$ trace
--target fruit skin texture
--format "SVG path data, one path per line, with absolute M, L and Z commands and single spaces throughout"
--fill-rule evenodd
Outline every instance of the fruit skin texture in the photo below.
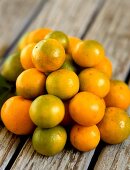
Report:
M 31 105 L 32 101 L 24 99 L 23 97 L 19 96 L 15 96 L 10 98 L 3 104 L 1 111 L 1 117 L 3 122 L 7 129 L 15 134 L 20 135 L 24 135 L 31 134 L 33 131 L 35 127 L 35 126 L 31 120 L 29 114 L 29 109 Z
M 49 28 L 41 28 L 34 30 L 29 33 L 28 38 L 28 44 L 31 43 L 37 43 L 45 38 L 45 36 L 51 32 L 52 30 Z
M 26 70 L 21 73 L 18 77 L 16 81 L 16 90 L 18 95 L 23 96 L 23 97 L 28 99 L 32 99 L 44 93 L 45 83 L 46 78 L 44 74 L 40 72 L 36 69 L 35 68 L 31 68 L 31 69 Z
M 112 74 L 112 64 L 110 60 L 106 57 L 104 57 L 99 64 L 95 65 L 94 68 L 100 71 L 101 71 L 107 75 L 109 79 L 111 78 Z
M 105 111 L 105 104 L 103 99 L 101 99 L 97 96 L 89 92 L 80 92 L 77 94 L 71 99 L 69 107 L 70 114 L 73 120 L 77 122 L 79 124 L 85 126 L 91 126 L 96 124 L 100 122 L 104 115 Z
M 94 40 L 87 40 L 83 41 L 77 44 L 77 45 L 74 51 L 72 56 L 75 62 L 79 65 L 83 67 L 92 67 L 98 64 L 102 60 L 105 55 L 104 49 L 101 44 Z
M 50 95 L 46 94 L 48 95 L 43 95 L 38 97 L 33 101 L 29 111 L 31 120 L 38 126 L 42 128 L 49 128 L 53 127 L 57 125 L 63 120 L 65 112 L 64 104 L 63 103 L 58 97 L 51 95 Z
M 89 151 L 97 147 L 98 144 L 100 140 L 100 133 L 96 125 L 91 126 L 89 127 L 81 126 L 77 124 L 73 126 L 70 133 L 70 139 L 71 143 L 74 147 L 80 151 Z
M 60 98 L 66 100 L 64 99 L 68 99 L 75 95 L 78 92 L 79 88 L 79 80 L 77 75 L 72 71 L 65 69 L 61 69 L 56 71 L 49 74 L 49 75 L 46 80 L 46 89 L 48 93 L 59 97 Z
M 101 139 L 107 143 L 112 144 L 117 144 L 122 142 L 126 139 L 127 139 L 130 134 L 130 119 L 125 111 L 119 108 L 113 107 L 108 107 L 106 110 L 105 114 L 103 118 L 99 124 L 98 125 L 99 130 L 101 134 Z
M 82 41 L 78 38 L 76 37 L 69 37 L 69 46 L 67 50 L 68 54 L 73 55 L 73 53 L 78 43 Z
M 84 69 L 84 70 L 80 72 L 79 76 L 80 86 L 80 91 L 87 91 L 92 93 L 102 98 L 106 96 L 108 94 L 110 87 L 110 81 L 106 75 L 100 71 L 96 69 L 92 68 L 87 68 L 89 69 Z
M 32 62 L 32 51 L 36 44 L 35 43 L 31 43 L 33 44 L 30 44 L 23 48 L 21 52 L 20 59 L 22 66 L 24 69 L 34 68 L 34 64 Z
M 130 103 L 130 90 L 128 86 L 128 85 L 123 82 L 119 80 L 111 80 L 110 85 L 110 90 L 106 97 L 104 99 L 107 107 L 118 107 L 122 109 L 127 109 L 129 107 Z
M 46 39 L 41 41 L 37 44 L 36 45 L 33 50 L 33 52 L 32 59 L 33 63 L 38 70 L 42 72 L 49 72 L 54 71 L 60 68 L 64 62 L 65 60 L 65 51 L 63 47 L 57 40 L 53 39 Z
M 67 134 L 64 128 L 60 126 L 58 126 L 48 129 L 42 129 L 39 127 L 36 128 L 33 135 L 32 139 L 32 143 L 35 150 L 39 153 L 46 156 L 52 156 L 62 151 L 65 145 L 67 138 Z
M 50 32 L 50 33 L 46 35 L 45 39 L 51 38 L 52 39 L 56 39 L 66 50 L 68 48 L 69 42 L 68 36 L 64 33 L 60 31 L 54 31 Z
M 6 80 L 11 81 L 15 81 L 20 73 L 23 71 L 23 68 L 20 61 L 20 53 L 18 52 L 11 54 L 5 61 L 2 67 L 1 74 Z

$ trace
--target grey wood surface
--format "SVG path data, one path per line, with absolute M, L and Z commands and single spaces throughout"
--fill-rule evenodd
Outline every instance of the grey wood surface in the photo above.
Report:
M 129 31 L 130 25 L 130 20 L 129 22 L 130 14 L 129 10 L 130 8 L 130 1 L 128 0 L 118 0 L 112 1 L 114 0 L 107 0 L 103 8 L 101 9 L 100 13 L 91 28 L 86 35 L 85 39 L 96 39 L 101 42 L 104 46 L 106 50 L 106 56 L 107 56 L 111 59 L 113 66 L 113 78 L 118 79 L 124 80 L 130 68 L 130 29 Z
M 1 0 L 0 3 L 0 58 L 4 53 L 10 46 L 17 37 L 19 35 L 33 15 L 35 14 L 37 10 L 40 10 L 40 6 L 43 4 L 42 0 Z
M 129 32 L 130 24 L 129 20 L 130 16 L 129 8 L 130 9 L 130 0 L 114 0 L 116 1 L 110 0 L 74 0 L 76 1 L 70 0 L 48 0 L 44 5 L 35 17 L 30 24 L 27 30 L 28 31 L 32 30 L 39 27 L 49 27 L 53 29 L 61 30 L 65 32 L 70 35 L 72 35 L 86 39 L 95 39 L 101 42 L 104 46 L 106 50 L 106 54 L 111 60 L 113 64 L 113 72 L 114 78 L 124 80 L 127 74 L 130 67 L 130 30 Z M 30 137 L 26 142 L 14 163 L 11 169 L 25 169 L 29 170 L 30 169 L 58 170 L 68 170 L 72 169 L 77 170 L 82 170 L 87 169 L 94 153 L 94 150 L 90 152 L 82 153 L 77 151 L 77 152 L 72 149 L 66 149 L 59 154 L 53 157 L 48 158 L 38 154 L 34 151 L 31 142 Z M 1 22 L 0 23 L 4 23 L 0 29 L 2 29 L 2 37 L 0 41 L 1 44 L 0 49 L 5 47 L 9 47 L 21 31 L 25 27 L 26 23 L 33 14 L 38 9 L 40 9 L 38 5 L 42 1 L 37 0 L 34 6 L 33 0 L 26 1 L 15 0 L 10 1 L 6 0 L 2 0 L 0 3 L 0 16 L 4 14 L 3 10 L 3 6 L 6 7 L 8 3 L 12 6 L 4 17 L 0 17 Z M 123 143 L 124 144 L 110 146 L 108 145 L 103 149 L 96 164 L 95 169 L 99 170 L 120 169 L 118 170 L 130 169 L 130 156 L 129 152 L 130 146 L 130 138 Z M 8 163 L 20 142 L 19 138 L 6 130 L 3 126 L 0 126 L 0 169 L 4 169 Z M 19 7 L 23 8 L 23 14 L 19 12 Z M 28 9 L 32 9 L 33 10 L 28 13 Z M 12 27 L 10 32 L 11 23 L 13 23 Z M 11 4 L 13 1 L 17 3 Z M 12 22 L 4 22 L 8 20 Z M 17 15 L 20 16 L 18 19 Z
M 113 145 L 108 145 L 104 148 L 103 149 L 100 154 L 97 161 L 94 169 L 97 170 L 130 170 L 130 135 L 129 138 L 122 143 L 123 144 Z M 130 117 L 130 106 L 128 110 L 129 111 L 127 111 Z M 129 88 L 130 86 L 130 80 L 129 82 Z
M 38 17 L 36 17 L 30 26 L 27 31 L 29 31 L 36 28 L 43 27 L 50 27 L 54 29 L 62 29 L 63 27 L 63 31 L 64 31 L 71 34 L 72 35 L 76 35 L 80 37 L 82 32 L 84 32 L 84 31 L 91 20 L 92 17 L 95 12 L 100 8 L 99 5 L 101 4 L 102 0 L 87 0 L 89 1 L 83 0 L 81 1 L 77 0 L 74 4 L 73 0 L 67 0 L 65 4 L 63 0 L 56 0 L 58 1 L 51 0 L 53 1 L 48 1 L 43 7 L 43 8 L 39 13 Z M 2 153 L 0 158 L 1 160 L 0 168 L 3 170 L 11 158 L 17 147 L 19 143 L 19 138 L 15 136 L 16 140 L 15 146 L 12 142 L 8 143 L 4 143 L 2 144 L 3 139 L 1 138 L 0 149 L 1 153 Z M 93 154 L 93 150 L 92 152 L 84 154 L 82 160 L 85 160 L 83 165 L 81 166 L 85 166 L 89 165 L 89 163 Z M 12 134 L 5 129 L 5 131 L 7 131 L 7 139 L 9 134 L 10 137 L 10 141 L 15 141 L 14 139 L 14 135 Z M 78 160 L 78 159 L 81 155 L 77 152 L 75 157 L 75 161 Z M 13 12 L 15 13 L 16 14 L 18 9 L 19 9 L 17 4 L 16 2 L 16 7 L 12 7 L 17 10 Z M 19 22 L 19 17 L 17 21 L 17 17 L 15 17 L 14 21 L 11 22 Z M 65 155 L 64 153 L 66 159 L 70 158 L 71 157 L 67 157 L 68 153 L 68 151 Z M 23 19 L 26 18 L 26 14 L 27 13 L 23 14 Z M 68 11 L 70 12 L 66 12 L 70 6 L 71 10 Z M 15 33 L 8 36 L 14 36 L 16 32 L 12 32 Z M 3 135 L 3 131 L 2 131 L 0 131 L 2 137 Z M 75 24 L 71 21 L 76 20 Z M 27 9 L 31 8 L 29 5 Z M 10 25 L 6 25 L 7 28 Z M 15 167 L 16 170 L 19 167 Z M 33 6 L 33 0 L 32 2 L 31 0 L 32 4 Z M 82 9 L 80 12 L 78 10 Z M 68 20 L 70 22 L 67 24 Z M 11 43 L 13 41 L 10 41 L 10 45 Z M 26 6 L 26 3 L 23 5 Z M 9 154 L 8 158 L 6 155 L 8 155 Z M 19 0 L 15 1 L 19 2 Z M 63 10 L 59 9 L 63 8 Z M 4 29 L 3 27 L 3 31 L 4 33 Z M 73 160 L 72 165 L 74 162 Z M 84 6 L 81 5 L 84 4 Z M 13 149 L 14 152 L 12 152 Z M 77 18 L 75 17 L 78 16 Z M 86 18 L 87 15 L 87 20 Z M 13 21 L 13 16 L 12 19 Z M 4 159 L 1 158 L 6 158 Z
M 43 3 L 42 0 L 36 0 L 38 1 L 33 0 L 29 1 L 21 0 L 10 0 L 12 1 L 6 0 L 1 0 L 0 3 L 0 58 L 6 51 L 6 50 L 12 46 L 12 44 L 24 28 L 27 23 L 29 21 L 36 11 L 40 6 Z M 0 168 L 1 170 L 4 169 L 9 162 L 17 147 L 20 141 L 20 139 L 15 135 L 14 135 L 11 133 L 5 128 L 0 124 Z M 35 1 L 35 5 L 33 5 L 34 3 Z

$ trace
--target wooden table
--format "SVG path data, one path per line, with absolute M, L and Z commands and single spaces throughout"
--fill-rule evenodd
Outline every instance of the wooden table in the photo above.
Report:
M 101 42 L 104 46 L 106 50 L 106 54 L 111 60 L 113 64 L 113 77 L 118 79 L 125 80 L 128 84 L 130 77 L 129 68 L 130 70 L 130 0 L 45 0 L 0 0 L 0 55 L 5 57 L 14 50 L 19 38 L 27 31 L 29 31 L 39 27 L 49 27 L 53 29 L 61 30 L 70 35 L 79 37 L 83 39 L 95 39 Z M 73 150 L 72 148 L 66 149 L 61 153 L 53 157 L 45 157 L 38 154 L 33 150 L 30 137 L 20 137 L 10 133 L 1 123 L 0 128 L 0 170 L 6 169 L 17 170 L 31 170 L 29 169 L 38 170 L 36 169 L 45 170 L 84 170 L 88 169 L 103 170 L 130 170 L 130 138 L 120 145 L 112 145 L 114 146 L 107 145 L 101 142 L 97 148 L 97 149 L 90 152 L 83 153 Z

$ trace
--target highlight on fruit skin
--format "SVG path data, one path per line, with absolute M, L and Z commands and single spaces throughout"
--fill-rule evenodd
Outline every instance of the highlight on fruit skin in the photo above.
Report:
M 105 56 L 105 51 L 102 45 L 98 42 L 94 40 L 85 40 L 81 42 L 77 44 L 77 45 L 72 55 L 73 59 L 76 63 L 82 67 L 92 67 L 98 64 Z
M 51 38 L 43 40 L 36 44 L 36 45 L 33 50 L 32 55 L 32 61 L 35 67 L 40 71 L 45 73 L 47 72 L 51 72 L 56 70 L 60 68 L 64 62 L 65 60 L 65 51 L 63 47 L 57 40 L 53 39 L 49 39 Z
M 33 99 L 38 96 L 44 94 L 45 90 L 45 87 L 46 77 L 43 73 L 39 72 L 36 68 L 30 68 L 30 69 L 23 71 L 18 77 L 16 81 L 16 89 L 17 95 L 19 95 L 27 99 Z
M 130 133 L 130 119 L 127 113 L 123 110 L 119 108 L 113 107 L 108 107 L 105 112 L 105 114 L 103 118 L 99 124 L 98 125 L 99 130 L 101 135 L 101 139 L 107 143 L 112 144 L 117 144 L 122 142 L 129 137 Z
M 65 111 L 64 105 L 62 101 L 62 100 L 57 97 L 53 95 L 46 94 L 38 97 L 32 102 L 29 112 L 31 120 L 38 126 L 42 128 L 51 128 L 60 124 L 64 117 Z
M 70 114 L 73 120 L 79 124 L 83 126 L 90 126 L 95 125 L 101 121 L 104 115 L 105 111 L 105 104 L 104 100 L 100 98 L 92 93 L 88 92 L 79 92 L 72 98 L 70 102 L 69 107 Z
M 1 118 L 4 124 L 8 130 L 15 134 L 20 135 L 25 135 L 32 134 L 35 128 L 35 126 L 31 119 L 30 120 L 29 111 L 32 101 L 30 100 L 24 99 L 23 97 L 19 96 L 14 96 L 6 100 L 6 101 L 3 105 L 1 111 Z
M 61 31 L 53 31 L 51 32 L 45 36 L 45 39 L 52 38 L 50 39 L 55 39 L 63 46 L 65 50 L 67 50 L 69 45 L 69 40 L 67 35 Z
M 49 75 L 46 80 L 46 89 L 49 95 L 50 94 L 54 95 L 56 96 L 63 100 L 65 100 L 69 99 L 75 95 L 79 90 L 79 81 L 78 77 L 75 72 L 65 69 L 60 69 L 58 70 L 53 72 L 49 74 Z
M 87 68 L 80 72 L 79 77 L 80 87 L 80 91 L 87 91 L 92 93 L 102 98 L 106 96 L 108 93 L 110 89 L 110 81 L 108 77 L 102 72 L 94 68 Z
M 126 110 L 130 105 L 130 90 L 127 84 L 124 82 L 120 80 L 111 80 L 110 83 L 110 90 L 107 95 L 106 95 L 104 99 L 107 107 L 116 107 Z
M 55 126 L 55 127 L 48 129 L 43 129 L 39 127 L 36 128 L 33 135 L 32 140 L 33 148 L 39 153 L 46 156 L 52 156 L 56 154 L 57 154 L 63 150 L 67 140 L 67 134 L 65 129 L 61 126 Z
M 72 128 L 70 132 L 70 139 L 71 143 L 74 147 L 80 151 L 88 152 L 89 151 L 96 148 L 99 143 L 100 139 L 100 133 L 96 125 L 91 126 L 87 127 L 76 124 L 72 127 Z
M 33 133 L 32 140 L 33 148 L 39 153 L 46 156 L 52 156 L 59 153 L 63 150 L 67 140 L 67 135 L 68 135 L 71 145 L 79 151 L 87 152 L 96 148 L 100 140 L 100 139 L 109 144 L 117 144 L 122 142 L 128 138 L 130 134 L 130 118 L 125 110 L 127 110 L 130 105 L 130 89 L 127 84 L 120 80 L 112 80 L 112 64 L 110 60 L 106 55 L 105 50 L 101 43 L 95 40 L 82 40 L 76 36 L 72 37 L 61 31 L 53 30 L 49 28 L 38 28 L 23 35 L 23 36 L 18 43 L 18 52 L 12 53 L 5 61 L 1 69 L 1 73 L 0 84 L 1 88 L 0 101 L 0 113 L 1 119 L 8 130 L 17 135 L 28 135 Z M 5 99 L 6 91 L 9 92 Z M 19 96 L 12 96 L 12 94 Z

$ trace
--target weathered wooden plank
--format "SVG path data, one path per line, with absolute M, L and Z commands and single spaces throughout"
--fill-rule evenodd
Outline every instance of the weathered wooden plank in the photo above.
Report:
M 6 0 L 2 0 L 4 1 L 0 1 L 0 55 L 1 57 L 4 53 L 6 49 L 8 49 L 11 44 L 16 38 L 18 35 L 22 30 L 27 23 L 28 21 L 37 9 L 39 9 L 40 5 L 43 3 L 42 0 L 36 0 L 38 1 L 32 0 L 27 1 L 25 0 L 10 0 L 12 1 Z
M 23 170 L 23 168 L 26 169 L 31 169 L 38 170 L 36 169 L 49 170 L 53 170 L 76 169 L 85 169 L 84 166 L 83 162 L 85 162 L 89 164 L 90 158 L 91 160 L 91 155 L 87 153 L 80 154 L 82 153 L 75 151 L 71 149 L 71 150 L 64 149 L 61 153 L 51 157 L 45 157 L 35 152 L 32 146 L 31 139 L 29 139 L 24 146 L 17 159 L 15 163 L 11 169 L 18 169 Z
M 86 1 L 86 0 L 75 1 L 66 0 L 66 2 L 59 0 L 56 1 L 56 3 L 52 4 L 52 1 L 46 4 L 36 20 L 34 21 L 32 25 L 28 30 L 30 30 L 34 29 L 38 27 L 50 27 L 53 29 L 63 30 L 65 32 L 71 35 L 74 35 L 80 37 L 85 29 L 86 29 L 86 27 L 89 23 L 93 14 L 99 7 L 102 1 L 100 0 L 90 0 Z M 54 157 L 47 158 L 40 155 L 35 152 L 34 151 L 31 142 L 31 140 L 28 140 L 24 146 L 17 159 L 12 167 L 12 169 L 44 169 L 49 169 L 53 168 L 58 169 L 81 169 L 79 168 L 85 169 L 88 167 L 89 163 L 94 152 L 95 151 L 93 151 L 86 153 L 82 153 L 73 151 L 73 149 L 69 150 L 65 150 L 61 153 L 57 155 Z M 59 9 L 62 7 L 62 10 Z M 75 21 L 77 22 L 72 22 Z
M 127 22 L 129 18 L 129 14 L 128 13 L 123 11 L 122 8 L 128 11 L 129 11 L 129 8 L 127 7 L 129 4 L 128 0 L 122 1 L 124 2 L 117 0 L 115 1 L 109 0 L 105 5 L 99 16 L 87 35 L 86 34 L 86 38 L 95 39 L 96 39 L 102 42 L 106 48 L 107 54 L 111 59 L 113 63 L 114 75 L 114 77 L 122 79 L 124 79 L 124 75 L 125 76 L 129 66 L 129 55 L 128 57 L 129 50 L 130 40 L 129 42 L 129 37 L 125 36 L 129 33 L 129 26 Z M 76 154 L 71 151 L 64 150 L 61 154 L 59 154 L 52 158 L 53 157 L 47 158 L 35 153 L 31 145 L 31 141 L 29 140 L 25 145 L 18 157 L 12 168 L 13 169 L 17 168 L 36 169 L 50 169 L 52 168 L 57 170 L 59 166 L 62 169 L 85 169 L 84 162 L 84 160 L 80 162 L 79 159 L 83 157 L 78 152 Z M 116 155 L 117 151 L 117 150 L 114 149 L 120 147 L 117 145 L 115 146 L 111 146 L 110 149 L 111 156 Z M 51 26 L 51 17 L 50 19 L 50 25 L 48 20 L 47 22 L 46 20 L 45 26 Z M 37 25 L 41 26 L 41 19 L 36 20 Z M 85 162 L 88 158 L 89 153 L 84 153 L 85 160 Z M 54 28 L 57 29 L 57 26 L 59 29 L 60 22 L 59 25 L 55 24 Z M 69 30 L 67 25 L 67 29 L 65 26 L 63 29 L 65 31 Z M 26 160 L 25 157 L 27 154 L 28 154 L 28 156 Z M 108 158 L 103 161 L 107 162 Z M 126 22 L 122 19 L 125 18 Z M 32 26 L 33 29 L 36 26 Z M 79 158 L 78 159 L 78 155 L 80 155 Z M 115 16 L 115 12 L 116 10 L 116 14 Z M 74 159 L 72 159 L 73 157 L 74 155 Z M 40 19 L 40 14 L 39 17 Z M 74 34 L 75 36 L 75 31 Z M 125 68 L 124 66 L 125 63 Z
M 11 155 L 12 156 L 16 149 L 19 143 L 20 142 L 18 137 L 16 135 L 12 135 L 8 130 L 7 132 L 7 129 L 2 127 L 1 125 L 0 127 L 0 168 L 1 170 L 5 168 L 5 167 L 8 163 L 10 159 Z
M 21 0 L 10 0 L 12 1 L 5 0 L 1 0 L 0 3 L 0 57 L 3 53 L 4 55 L 5 50 L 11 45 L 17 36 L 22 30 L 34 13 L 38 8 L 39 10 L 39 5 L 41 5 L 42 0 L 36 0 L 38 1 L 33 0 L 29 1 Z M 7 129 L 2 126 L 0 122 L 0 170 L 5 169 L 5 168 L 8 163 L 10 159 L 14 153 L 20 141 L 20 139 L 15 135 L 14 135 L 8 131 L 7 130 Z M 35 6 L 34 4 L 35 2 Z
M 121 144 L 115 145 L 109 145 L 104 148 L 101 153 L 97 161 L 94 169 L 97 170 L 129 170 L 130 168 L 130 135 L 129 138 Z M 130 117 L 130 108 L 129 106 L 128 113 Z M 129 82 L 129 88 L 130 86 L 130 80 Z
M 118 0 L 115 1 L 109 0 L 105 5 L 93 26 L 89 32 L 86 36 L 86 38 L 91 38 L 96 39 L 103 43 L 106 49 L 106 54 L 111 60 L 113 64 L 113 74 L 114 72 L 113 78 L 124 80 L 130 67 L 130 55 L 129 57 L 130 50 L 129 45 L 130 47 L 130 34 L 129 30 L 130 24 L 129 19 L 130 15 L 129 10 L 130 5 L 130 1 L 126 0 L 122 1 Z M 120 145 L 107 145 L 102 151 L 96 164 L 95 169 L 96 170 L 113 170 L 117 169 L 119 170 L 126 169 L 130 169 L 130 155 L 129 151 L 130 147 L 130 138 Z
M 92 27 L 86 35 L 85 39 L 96 39 L 101 42 L 104 46 L 106 50 L 106 54 L 111 60 L 113 64 L 113 73 L 114 73 L 113 77 L 117 79 L 124 79 L 130 67 L 130 47 L 129 49 L 130 43 L 130 30 L 129 32 L 130 24 L 130 20 L 129 22 L 130 14 L 129 10 L 130 6 L 130 2 L 129 0 L 125 0 L 121 1 L 122 0 L 118 0 L 112 1 L 114 0 L 108 0 L 104 6 L 104 7 L 100 13 L 100 15 L 98 16 L 96 21 Z
M 48 3 L 39 14 L 36 20 L 34 20 L 34 21 L 28 30 L 32 30 L 39 27 L 49 27 L 55 30 L 61 30 L 68 34 L 68 35 L 80 37 L 83 33 L 86 28 L 87 27 L 96 11 L 100 10 L 100 8 L 103 2 L 103 0 L 86 0 L 88 1 L 82 0 L 75 0 L 77 1 L 69 0 L 64 1 L 62 0 L 53 0 L 49 2 Z

